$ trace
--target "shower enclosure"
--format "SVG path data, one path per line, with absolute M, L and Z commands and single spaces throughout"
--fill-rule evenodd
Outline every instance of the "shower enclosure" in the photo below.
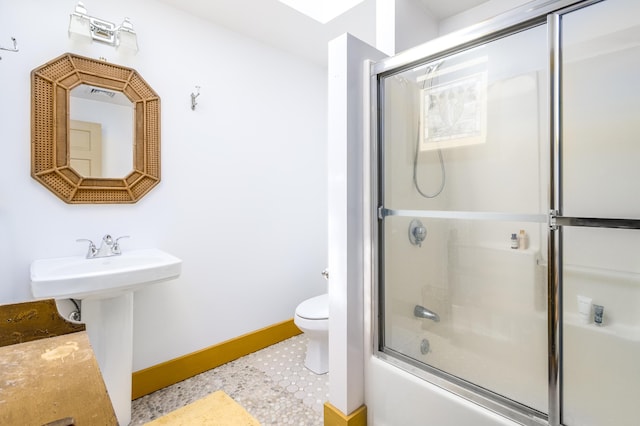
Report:
M 640 80 L 640 2 L 633 0 L 574 1 L 534 1 L 475 30 L 424 45 L 374 65 L 376 126 L 375 173 L 377 229 L 375 233 L 376 353 L 380 358 L 520 423 L 530 425 L 637 425 L 635 405 L 640 398 Z

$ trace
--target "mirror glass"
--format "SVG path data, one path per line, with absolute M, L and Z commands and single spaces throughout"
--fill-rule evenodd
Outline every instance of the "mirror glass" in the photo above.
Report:
M 133 169 L 134 115 L 133 103 L 121 92 L 86 84 L 81 84 L 70 91 L 69 124 L 70 165 L 81 175 L 85 177 L 95 177 L 116 178 L 128 175 Z

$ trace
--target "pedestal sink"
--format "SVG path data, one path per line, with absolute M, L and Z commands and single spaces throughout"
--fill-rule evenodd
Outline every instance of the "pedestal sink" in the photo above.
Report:
M 127 426 L 131 419 L 131 398 L 133 307 L 133 292 L 148 285 L 177 278 L 180 274 L 182 261 L 174 256 L 157 249 L 129 250 L 117 256 L 95 258 L 89 259 L 79 256 L 35 260 L 30 266 L 32 295 L 36 298 L 75 299 L 82 299 L 82 322 L 86 323 L 87 331 L 120 425 Z

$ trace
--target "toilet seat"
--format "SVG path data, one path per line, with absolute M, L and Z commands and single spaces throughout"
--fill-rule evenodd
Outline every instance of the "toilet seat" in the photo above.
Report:
M 301 318 L 311 320 L 327 320 L 329 317 L 328 294 L 322 294 L 322 295 L 311 298 L 304 301 L 297 306 L 295 313 L 295 315 Z

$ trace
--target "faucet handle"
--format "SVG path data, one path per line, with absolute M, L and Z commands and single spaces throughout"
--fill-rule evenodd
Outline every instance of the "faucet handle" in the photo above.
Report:
M 89 243 L 88 250 L 86 257 L 90 258 L 94 257 L 97 253 L 98 251 L 95 245 L 92 240 L 83 238 L 79 239 L 77 239 L 76 242 L 81 242 L 85 241 Z
M 126 235 L 125 236 L 121 236 L 116 238 L 112 245 L 112 252 L 115 254 L 121 254 L 121 250 L 119 242 L 120 239 L 126 238 L 130 238 L 130 236 Z

